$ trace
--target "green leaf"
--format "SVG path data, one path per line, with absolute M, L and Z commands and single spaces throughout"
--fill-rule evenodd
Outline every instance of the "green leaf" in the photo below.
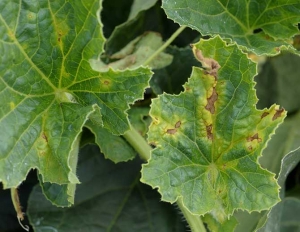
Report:
M 254 107 L 257 101 L 255 93 L 253 77 L 256 73 L 256 65 L 241 52 L 236 45 L 228 45 L 218 37 L 206 41 L 202 40 L 193 47 L 194 54 L 202 63 L 204 69 L 194 68 L 191 77 L 184 87 L 185 91 L 177 96 L 167 94 L 163 94 L 153 101 L 150 113 L 153 120 L 149 130 L 149 142 L 158 146 L 153 151 L 149 163 L 143 166 L 141 181 L 158 189 L 162 196 L 162 200 L 173 203 L 181 196 L 183 203 L 192 213 L 202 215 L 209 212 L 221 223 L 238 208 L 249 211 L 259 211 L 270 208 L 279 201 L 278 193 L 279 189 L 273 174 L 261 168 L 257 161 L 271 136 L 276 128 L 284 119 L 286 112 L 274 104 L 270 109 L 258 110 Z
M 163 203 L 159 201 L 159 196 L 156 191 L 151 190 L 148 186 L 141 184 L 138 180 L 140 176 L 140 161 L 136 160 L 125 163 L 115 164 L 108 160 L 105 160 L 96 146 L 88 145 L 81 150 L 79 157 L 78 170 L 78 174 L 82 184 L 78 185 L 76 193 L 75 205 L 69 208 L 57 208 L 47 201 L 41 191 L 40 187 L 36 186 L 33 190 L 29 199 L 27 213 L 29 217 L 31 225 L 36 232 L 49 230 L 69 232 L 84 231 L 120 231 L 125 232 L 140 231 L 144 232 L 149 231 L 180 232 L 184 231 L 184 226 L 180 216 L 170 204 Z
M 148 107 L 132 107 L 128 112 L 130 121 L 132 125 L 143 137 L 147 137 L 148 128 L 149 128 L 151 121 L 151 117 L 149 116 L 149 112 L 150 108 Z
M 96 0 L 80 1 L 67 1 L 63 0 L 53 1 L 24 1 L 16 2 L 8 0 L 2 0 L 0 4 L 0 104 L 0 152 L 1 156 L 0 165 L 0 178 L 5 188 L 16 187 L 24 180 L 29 170 L 37 167 L 45 182 L 64 184 L 79 182 L 72 167 L 71 151 L 78 149 L 76 141 L 86 121 L 90 119 L 96 121 L 115 134 L 121 134 L 129 129 L 126 111 L 129 104 L 142 97 L 151 73 L 148 69 L 143 68 L 121 72 L 110 71 L 101 74 L 90 67 L 89 59 L 96 59 L 103 50 L 104 39 L 102 33 L 102 26 L 99 18 L 101 7 L 101 1 Z
M 163 7 L 168 17 L 181 25 L 186 25 L 197 30 L 203 35 L 214 35 L 219 34 L 222 38 L 231 40 L 253 52 L 259 55 L 266 54 L 274 55 L 279 53 L 283 46 L 292 50 L 292 37 L 300 32 L 296 26 L 300 21 L 300 4 L 298 0 L 269 0 L 265 1 L 249 0 L 239 1 L 231 0 L 227 1 L 211 0 L 163 0 Z
M 203 220 L 207 225 L 210 231 L 217 232 L 224 232 L 235 231 L 235 227 L 236 227 L 238 223 L 235 217 L 231 217 L 230 219 L 226 220 L 225 221 L 221 223 L 217 220 L 211 215 L 210 214 L 206 214 L 203 219 Z
M 88 122 L 85 126 L 90 129 L 90 130 L 95 136 L 95 140 L 96 144 L 100 147 L 102 153 L 104 154 L 105 158 L 109 159 L 115 163 L 123 162 L 126 161 L 131 160 L 136 156 L 136 152 L 131 146 L 123 137 L 116 135 L 113 134 L 105 128 L 102 127 L 96 124 L 94 124 L 90 122 Z

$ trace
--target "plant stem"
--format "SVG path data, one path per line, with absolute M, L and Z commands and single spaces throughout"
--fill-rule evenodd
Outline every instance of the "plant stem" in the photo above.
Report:
M 14 207 L 17 214 L 17 218 L 20 225 L 24 230 L 29 231 L 29 226 L 25 225 L 22 224 L 21 221 L 24 220 L 24 216 L 22 211 L 19 198 L 17 188 L 12 188 L 10 189 L 12 202 Z
M 148 161 L 150 158 L 150 153 L 152 149 L 148 144 L 144 138 L 131 126 L 131 129 L 124 134 L 123 136 L 138 153 L 143 160 Z
M 184 216 L 188 223 L 190 227 L 192 232 L 206 232 L 206 228 L 205 228 L 201 219 L 200 216 L 194 215 L 189 212 L 183 204 L 182 199 L 183 198 L 179 198 L 176 202 Z
M 142 159 L 146 161 L 150 160 L 150 153 L 152 149 L 148 144 L 144 138 L 131 126 L 131 129 L 124 134 L 123 136 L 139 154 Z M 181 199 L 180 198 L 177 202 L 178 205 L 188 223 L 190 227 L 192 232 L 206 232 L 206 230 L 204 226 L 200 217 L 192 214 L 187 210 L 183 204 Z
M 186 28 L 186 26 L 182 26 L 180 27 L 179 27 L 165 43 L 154 53 L 145 61 L 143 65 L 145 66 L 149 65 L 150 62 L 159 54 L 168 46 L 172 43 L 177 36 Z

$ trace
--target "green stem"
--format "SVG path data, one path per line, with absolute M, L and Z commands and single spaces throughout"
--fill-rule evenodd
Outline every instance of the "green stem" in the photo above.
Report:
M 124 134 L 123 136 L 131 145 L 137 152 L 143 160 L 148 161 L 150 158 L 150 153 L 152 149 L 148 144 L 144 138 L 131 126 L 131 129 Z
M 205 228 L 201 219 L 200 216 L 194 215 L 189 212 L 183 204 L 182 200 L 180 197 L 176 202 L 184 216 L 188 223 L 192 232 L 206 232 L 206 228 Z
M 174 39 L 187 27 L 185 26 L 181 26 L 181 27 L 177 29 L 167 41 L 154 53 L 145 61 L 143 65 L 145 66 L 149 65 L 150 62 L 159 54 L 174 41 Z
M 152 149 L 148 144 L 144 138 L 131 126 L 131 129 L 124 134 L 123 136 L 139 154 L 142 159 L 146 161 L 150 160 L 150 153 Z M 180 198 L 177 202 L 178 205 L 188 223 L 190 227 L 192 232 L 206 232 L 206 230 L 204 226 L 200 217 L 201 216 L 197 216 L 190 213 L 183 204 L 181 199 Z

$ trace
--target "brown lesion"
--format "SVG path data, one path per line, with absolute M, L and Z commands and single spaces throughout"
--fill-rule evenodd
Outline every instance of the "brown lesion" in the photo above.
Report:
M 258 140 L 256 141 L 260 142 L 262 141 L 261 137 L 260 139 L 258 133 L 257 133 L 252 136 L 247 137 L 247 142 L 252 142 L 254 140 Z
M 181 124 L 181 121 L 177 121 L 175 125 L 175 128 L 180 128 Z
M 61 41 L 62 33 L 63 32 L 59 31 L 58 36 L 58 42 L 60 42 Z
M 215 112 L 215 108 L 214 104 L 218 98 L 218 95 L 216 91 L 215 87 L 213 87 L 213 91 L 211 96 L 207 99 L 207 105 L 205 107 L 206 110 L 210 111 L 211 114 L 214 114 Z
M 217 61 L 211 58 L 207 58 L 203 56 L 202 52 L 195 47 L 193 49 L 195 57 L 202 63 L 203 68 L 205 68 L 205 73 L 209 74 L 215 77 L 216 80 L 217 78 L 217 73 L 220 67 L 221 67 Z
M 43 132 L 41 136 L 46 142 L 47 143 L 48 143 L 48 139 L 45 133 Z
M 211 125 L 206 126 L 207 137 L 209 140 L 213 140 L 212 127 L 213 129 L 212 124 L 209 124 Z
M 180 119 L 179 121 L 177 121 L 174 127 L 176 128 L 168 129 L 167 129 L 166 133 L 171 134 L 175 134 L 176 133 L 178 128 L 180 128 L 181 124 L 181 123 Z
M 281 117 L 281 114 L 285 111 L 283 107 L 282 109 L 276 110 L 276 111 L 273 117 L 272 116 L 272 121 L 276 120 L 277 118 Z
M 177 131 L 177 129 L 167 129 L 167 133 L 170 134 L 175 134 Z
M 270 114 L 268 112 L 264 112 L 261 116 L 261 119 L 267 116 L 268 115 Z

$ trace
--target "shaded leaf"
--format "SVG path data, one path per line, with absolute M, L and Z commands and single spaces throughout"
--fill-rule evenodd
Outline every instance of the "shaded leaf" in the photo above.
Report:
M 131 20 L 137 17 L 138 13 L 139 13 L 144 10 L 147 10 L 153 6 L 154 6 L 157 1 L 158 0 L 146 0 L 148 1 L 140 0 L 134 0 L 132 5 L 131 8 L 130 14 L 128 18 L 128 20 Z
M 297 198 L 288 197 L 283 200 L 283 206 L 281 222 L 280 229 L 277 231 L 283 232 L 300 231 L 299 215 L 300 209 L 300 200 Z
M 284 53 L 278 56 L 269 58 L 263 66 L 261 71 L 255 79 L 257 82 L 256 90 L 257 88 L 257 95 L 259 99 L 258 106 L 260 108 L 268 107 L 275 102 L 283 106 L 289 113 L 294 112 L 300 109 L 300 101 L 298 100 L 299 96 L 299 92 L 300 80 L 299 76 L 300 70 L 300 57 L 294 54 L 288 53 Z
M 163 36 L 163 40 L 167 40 L 178 28 L 178 24 L 176 24 L 172 21 L 167 19 L 165 12 L 161 8 L 161 2 L 157 1 L 155 5 L 150 8 L 146 10 L 145 8 L 149 6 L 148 3 L 152 2 L 152 0 L 143 1 L 144 10 L 141 9 L 136 17 L 126 21 L 120 25 L 117 26 L 106 42 L 105 47 L 106 56 L 103 57 L 104 60 L 108 59 L 109 56 L 117 52 L 127 45 L 128 43 L 146 32 L 151 31 L 157 32 Z M 175 44 L 178 46 L 186 46 L 190 44 L 193 39 L 200 35 L 197 31 L 187 28 L 174 40 L 173 44 Z M 117 18 L 120 14 L 116 13 Z M 114 14 L 112 18 L 115 16 L 115 12 Z M 110 11 L 110 16 L 112 13 Z M 124 12 L 121 13 L 124 14 Z
M 171 205 L 159 202 L 159 195 L 148 187 L 138 182 L 139 177 L 140 163 L 138 160 L 126 163 L 116 164 L 104 159 L 99 152 L 97 146 L 86 146 L 80 152 L 78 168 L 78 174 L 82 184 L 78 185 L 76 194 L 75 205 L 69 208 L 59 208 L 52 206 L 50 202 L 46 200 L 38 186 L 33 191 L 29 200 L 29 205 L 27 213 L 30 219 L 31 224 L 36 232 L 48 230 L 54 230 L 67 232 L 70 231 L 131 231 L 161 231 L 180 232 L 184 231 L 184 226 L 179 216 Z
M 18 2 L 3 0 L 0 4 L 0 49 L 1 53 L 0 60 L 0 142 L 5 145 L 0 146 L 1 159 L 0 164 L 0 178 L 5 188 L 18 186 L 31 168 L 37 168 L 42 176 L 44 182 L 52 182 L 60 184 L 79 183 L 72 165 L 71 152 L 77 150 L 80 143 L 76 143 L 83 126 L 88 119 L 96 121 L 115 134 L 121 134 L 129 129 L 126 111 L 129 104 L 142 97 L 144 90 L 152 73 L 147 69 L 143 68 L 121 72 L 108 71 L 102 74 L 90 68 L 89 59 L 96 59 L 103 50 L 104 39 L 102 33 L 102 26 L 99 19 L 101 5 L 101 1 L 95 0 L 81 1 L 68 1 L 62 0 L 49 2 L 45 1 L 22 1 Z
M 150 85 L 153 90 L 156 94 L 162 94 L 163 92 L 170 93 L 174 93 L 178 94 L 179 92 L 183 91 L 183 84 L 186 82 L 192 71 L 192 66 L 200 66 L 200 63 L 196 60 L 190 47 L 183 48 L 179 48 L 174 46 L 171 46 L 166 49 L 166 52 L 172 55 L 173 59 L 172 63 L 166 67 L 162 69 L 154 70 L 154 74 L 150 81 Z
M 188 26 L 199 31 L 203 35 L 219 35 L 225 39 L 230 39 L 240 45 L 257 54 L 270 54 L 274 55 L 280 52 L 280 48 L 284 46 L 292 49 L 292 37 L 300 32 L 296 26 L 300 21 L 300 4 L 298 0 L 272 0 L 262 1 L 252 0 L 240 1 L 230 0 L 226 1 L 210 0 L 163 0 L 163 8 L 166 12 L 167 16 L 179 24 Z
M 123 70 L 127 68 L 131 68 L 132 69 L 137 68 L 143 65 L 145 61 L 159 49 L 163 44 L 162 38 L 159 34 L 152 32 L 148 32 L 136 38 L 119 51 L 115 53 L 109 57 L 113 61 L 107 64 L 106 64 L 100 59 L 91 61 L 91 64 L 94 69 L 103 72 L 107 71 L 111 68 L 117 70 Z M 168 65 L 172 62 L 173 57 L 169 54 L 162 52 L 156 56 L 149 64 L 150 67 L 156 69 L 162 68 Z
M 255 93 L 253 77 L 256 73 L 256 65 L 249 60 L 246 54 L 242 53 L 236 45 L 228 45 L 218 37 L 206 41 L 202 40 L 193 47 L 194 54 L 201 62 L 204 69 L 194 68 L 190 79 L 184 87 L 185 91 L 177 96 L 167 94 L 163 94 L 153 101 L 150 113 L 153 120 L 149 130 L 149 143 L 155 144 L 157 148 L 153 150 L 149 163 L 143 166 L 141 181 L 159 189 L 163 201 L 175 202 L 178 197 L 182 197 L 183 203 L 192 213 L 202 215 L 209 212 L 221 223 L 238 208 L 249 211 L 259 211 L 270 208 L 279 201 L 278 193 L 279 189 L 273 174 L 260 167 L 257 160 L 270 137 L 286 115 L 285 111 L 274 104 L 270 109 L 258 110 L 254 107 L 257 101 Z
M 270 231 L 279 232 L 283 231 L 283 227 L 290 228 L 284 224 L 289 220 L 293 221 L 293 216 L 300 208 L 300 202 L 298 199 L 284 198 L 285 194 L 285 182 L 288 175 L 291 171 L 300 161 L 300 147 L 285 156 L 282 160 L 280 173 L 278 178 L 278 182 L 281 187 L 280 194 L 282 201 L 272 208 L 270 212 L 268 213 L 265 225 L 257 231 L 262 232 L 266 232 Z M 297 220 L 298 227 L 300 227 L 299 220 Z M 291 202 L 295 202 L 292 205 Z M 297 217 L 298 219 L 298 214 Z
M 272 172 L 276 173 L 278 175 L 280 170 L 282 159 L 290 152 L 300 147 L 300 113 L 297 113 L 286 118 L 284 122 L 278 129 L 268 144 L 268 147 L 264 151 L 264 155 L 258 160 L 264 168 L 266 168 Z

